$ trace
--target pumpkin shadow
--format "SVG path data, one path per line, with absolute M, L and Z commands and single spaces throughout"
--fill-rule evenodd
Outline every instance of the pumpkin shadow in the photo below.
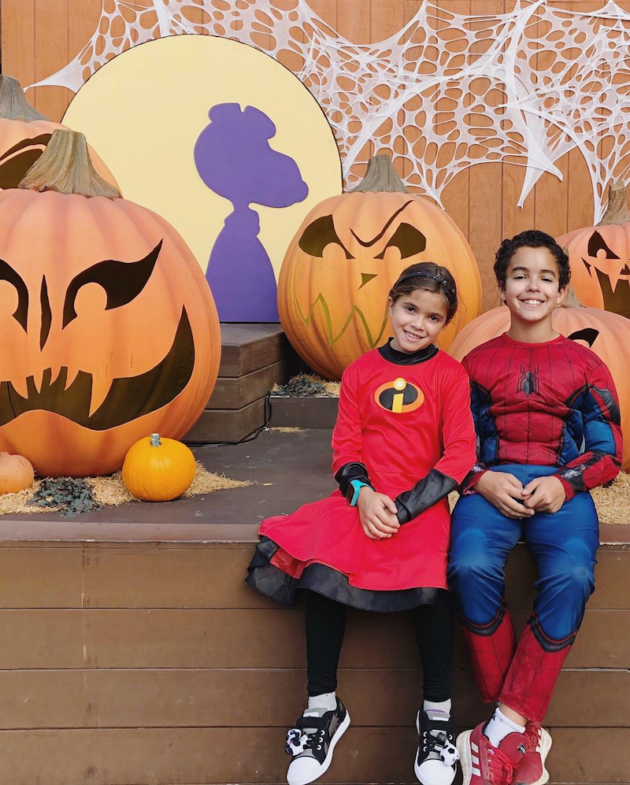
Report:
M 224 103 L 212 107 L 209 112 L 210 123 L 201 133 L 194 147 L 195 165 L 202 180 L 211 190 L 230 201 L 235 209 L 227 217 L 211 251 L 206 277 L 211 287 L 221 322 L 279 322 L 277 306 L 277 284 L 271 260 L 259 238 L 260 222 L 258 213 L 250 207 L 251 203 L 274 208 L 283 208 L 305 200 L 309 190 L 294 159 L 271 148 L 268 141 L 276 134 L 276 126 L 265 113 L 249 105 L 242 111 L 238 104 Z

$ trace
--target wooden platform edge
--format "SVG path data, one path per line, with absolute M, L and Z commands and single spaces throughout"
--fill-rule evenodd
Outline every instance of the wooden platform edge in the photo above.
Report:
M 66 544 L 114 543 L 123 544 L 161 544 L 170 546 L 207 545 L 254 544 L 258 539 L 258 525 L 249 523 L 237 524 L 207 523 L 194 524 L 174 522 L 164 523 L 112 522 L 81 521 L 80 517 L 70 521 L 63 517 L 39 519 L 2 516 L 0 520 L 0 547 L 4 546 L 48 543 L 61 545 Z M 630 549 L 630 525 L 604 524 L 600 528 L 600 548 Z

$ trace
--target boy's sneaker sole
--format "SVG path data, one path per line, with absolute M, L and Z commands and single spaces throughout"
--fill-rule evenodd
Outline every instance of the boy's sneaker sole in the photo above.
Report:
M 527 783 L 527 785 L 546 785 L 550 777 L 549 773 L 546 769 L 545 762 L 552 745 L 552 736 L 543 728 L 541 728 L 540 754 L 543 767 L 543 774 L 535 783 Z M 517 776 L 514 777 L 514 785 L 523 785 L 523 783 L 519 781 Z
M 316 776 L 308 778 L 300 777 L 290 777 L 288 772 L 287 779 L 288 785 L 307 785 L 322 776 L 327 771 L 331 764 L 334 750 L 337 743 L 350 725 L 350 716 L 346 709 L 346 715 L 344 719 L 340 724 L 334 736 L 331 741 L 326 757 Z
M 472 768 L 471 747 L 469 741 L 472 730 L 468 730 L 459 734 L 456 742 L 456 746 L 460 757 L 460 763 L 463 777 L 462 781 L 462 785 L 469 785 L 472 775 Z

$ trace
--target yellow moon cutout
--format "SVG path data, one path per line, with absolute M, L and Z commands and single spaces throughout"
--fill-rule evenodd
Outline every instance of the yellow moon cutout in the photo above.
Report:
M 293 160 L 309 190 L 306 197 L 285 207 L 264 206 L 253 201 L 249 206 L 260 216 L 259 240 L 268 255 L 277 279 L 286 248 L 308 212 L 325 198 L 342 192 L 342 174 L 339 154 L 332 130 L 316 100 L 293 73 L 269 56 L 249 46 L 223 38 L 201 35 L 183 35 L 154 40 L 125 51 L 96 72 L 81 88 L 66 111 L 63 122 L 71 128 L 84 132 L 117 178 L 125 198 L 150 208 L 168 220 L 181 233 L 205 272 L 216 239 L 224 227 L 224 221 L 235 209 L 231 201 L 212 190 L 201 178 L 195 163 L 195 146 L 202 132 L 210 126 L 209 111 L 218 105 L 236 104 L 244 114 L 249 106 L 269 117 L 275 127 L 275 134 L 267 140 L 267 148 Z M 240 283 L 235 275 L 234 288 Z

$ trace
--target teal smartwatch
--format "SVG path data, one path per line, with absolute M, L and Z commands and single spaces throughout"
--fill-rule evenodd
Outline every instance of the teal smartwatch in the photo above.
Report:
M 350 506 L 356 506 L 358 502 L 360 491 L 362 487 L 373 487 L 369 483 L 356 479 L 352 480 L 350 484 L 353 489 L 353 493 L 352 497 L 350 501 Z

